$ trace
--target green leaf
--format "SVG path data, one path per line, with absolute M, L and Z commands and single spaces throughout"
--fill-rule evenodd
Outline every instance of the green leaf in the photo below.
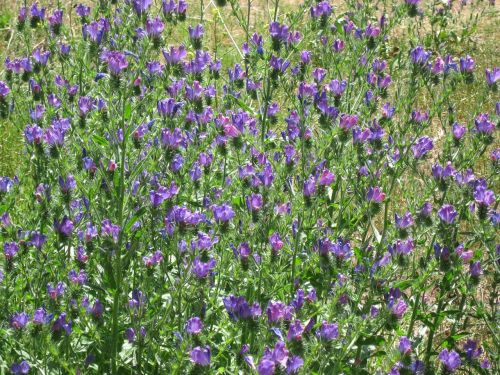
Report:
M 413 280 L 404 280 L 400 282 L 394 284 L 394 288 L 398 288 L 402 290 L 404 290 L 413 285 Z
M 383 357 L 387 356 L 387 352 L 385 351 L 377 351 L 373 353 L 368 357 L 372 358 L 370 357 Z
M 92 137 L 93 141 L 101 146 L 106 147 L 109 145 L 109 142 L 103 137 L 96 134 L 95 133 Z
M 357 342 L 357 345 L 362 345 L 360 346 L 367 345 L 372 345 L 377 346 L 381 345 L 385 343 L 385 340 L 383 336 L 371 336 L 369 337 L 360 337 Z
M 132 227 L 143 215 L 146 211 L 146 207 L 142 207 L 142 208 L 138 210 L 135 214 L 127 223 L 124 228 L 124 232 L 126 233 L 130 233 L 129 232 Z
M 239 99 L 233 95 L 232 97 L 234 101 L 238 104 L 239 107 L 254 116 L 255 115 L 255 111 L 249 106 L 244 102 Z
M 132 107 L 131 102 L 127 102 L 124 109 L 124 119 L 127 120 L 125 121 L 130 120 L 132 111 Z
M 241 196 L 237 196 L 232 199 L 232 205 L 236 207 L 239 207 L 244 206 L 244 200 Z

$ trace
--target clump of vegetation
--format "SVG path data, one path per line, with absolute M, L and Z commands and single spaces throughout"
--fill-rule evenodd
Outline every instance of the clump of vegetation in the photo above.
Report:
M 308 1 L 281 14 L 279 1 L 269 5 L 267 29 L 254 31 L 251 0 L 244 6 L 233 0 L 188 4 L 183 0 L 126 0 L 77 5 L 68 12 L 36 3 L 19 8 L 16 24 L 17 55 L 7 55 L 0 83 L 0 113 L 2 129 L 19 148 L 11 174 L 0 178 L 0 368 L 2 373 L 135 374 L 145 373 L 378 374 L 499 373 L 498 294 L 500 256 L 498 199 L 500 104 L 497 99 L 500 68 L 492 64 L 479 69 L 473 56 L 456 50 L 470 38 L 479 18 L 460 16 L 483 11 L 489 5 L 412 0 L 347 2 L 339 9 L 327 1 Z M 239 21 L 239 35 L 230 34 L 229 21 Z

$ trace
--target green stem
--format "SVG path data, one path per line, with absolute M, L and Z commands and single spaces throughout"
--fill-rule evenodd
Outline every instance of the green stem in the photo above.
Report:
M 124 135 L 121 144 L 121 150 L 119 170 L 119 193 L 117 215 L 117 221 L 120 228 L 120 232 L 115 257 L 115 290 L 113 303 L 112 318 L 111 355 L 111 366 L 112 374 L 117 374 L 117 366 L 116 361 L 118 346 L 118 335 L 119 331 L 118 326 L 118 315 L 120 307 L 120 300 L 122 289 L 122 259 L 121 255 L 124 235 L 123 230 L 124 214 L 123 216 L 125 195 L 125 173 L 126 151 L 125 122 L 125 118 L 124 114 L 125 110 L 125 100 L 122 100 L 122 114 L 121 127 Z
M 426 350 L 425 361 L 426 368 L 429 368 L 430 363 L 430 359 L 432 352 L 433 343 L 434 337 L 438 324 L 440 314 L 444 304 L 443 294 L 443 289 L 441 289 L 439 296 L 439 300 L 435 315 L 434 320 L 430 329 L 429 336 L 427 342 Z

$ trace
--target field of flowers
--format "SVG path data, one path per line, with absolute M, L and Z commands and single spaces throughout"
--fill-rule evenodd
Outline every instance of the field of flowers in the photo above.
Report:
M 498 203 L 500 160 L 500 75 L 498 43 L 479 63 L 472 51 L 478 25 L 500 25 L 500 17 L 494 1 L 352 0 L 339 2 L 267 0 L 103 0 L 83 3 L 53 1 L 15 4 L 11 22 L 4 2 L 0 20 L 13 28 L 0 43 L 4 60 L 0 75 L 0 122 L 2 154 L 0 181 L 0 374 L 451 374 L 496 374 L 500 373 L 499 286 L 500 248 Z M 500 40 L 500 28 L 493 28 L 492 40 Z

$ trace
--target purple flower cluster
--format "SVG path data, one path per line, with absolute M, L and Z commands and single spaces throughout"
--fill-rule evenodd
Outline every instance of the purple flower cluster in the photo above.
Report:
M 464 47 L 453 34 L 464 6 L 408 0 L 378 9 L 369 2 L 347 2 L 341 11 L 332 1 L 307 2 L 307 9 L 292 3 L 285 13 L 277 1 L 264 27 L 259 26 L 261 14 L 224 0 L 202 3 L 189 11 L 185 0 L 116 0 L 60 9 L 33 3 L 20 8 L 10 56 L 6 56 L 0 86 L 0 127 L 7 135 L 0 145 L 17 156 L 12 163 L 7 152 L 1 162 L 0 194 L 0 285 L 2 356 L 13 374 L 48 372 L 151 373 L 355 373 L 423 374 L 495 369 L 495 304 L 482 301 L 477 288 L 487 289 L 490 301 L 498 300 L 495 273 L 500 262 L 498 192 L 500 103 L 495 103 L 500 69 L 466 53 L 455 56 L 448 53 Z M 398 37 L 400 25 L 408 25 L 403 39 Z M 485 5 L 473 4 L 471 14 Z M 476 71 L 486 65 L 484 77 Z

